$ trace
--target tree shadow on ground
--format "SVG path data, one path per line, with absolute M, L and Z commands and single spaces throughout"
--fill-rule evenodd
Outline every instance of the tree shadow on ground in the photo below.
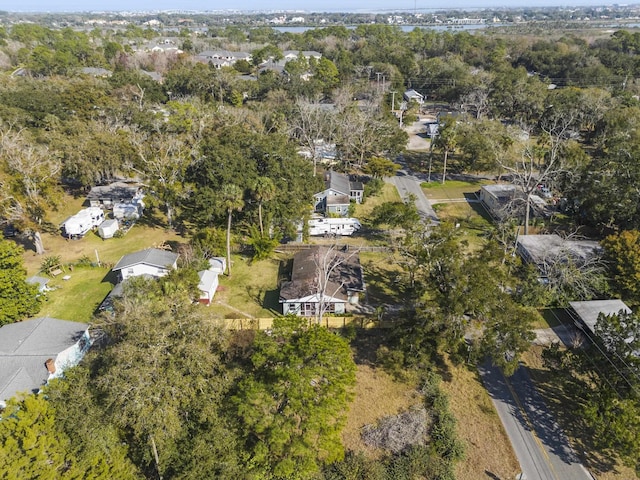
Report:
M 359 329 L 356 338 L 351 342 L 351 346 L 354 353 L 354 360 L 357 365 L 378 366 L 377 356 L 377 352 L 380 347 L 384 345 L 388 345 L 387 338 L 389 331 L 386 329 Z
M 372 261 L 363 262 L 363 270 L 365 274 L 367 289 L 367 302 L 374 307 L 387 304 L 401 304 L 406 296 L 403 295 L 404 291 L 399 278 L 403 272 L 388 270 L 379 267 Z
M 573 446 L 579 458 L 591 467 L 603 472 L 615 470 L 616 461 L 611 456 L 599 453 L 594 441 L 593 433 L 589 428 L 580 412 L 584 407 L 580 392 L 585 392 L 585 386 L 580 379 L 576 378 L 569 372 L 556 374 L 544 369 L 529 368 L 530 375 L 535 382 L 536 388 L 554 414 L 558 424 L 573 441 Z

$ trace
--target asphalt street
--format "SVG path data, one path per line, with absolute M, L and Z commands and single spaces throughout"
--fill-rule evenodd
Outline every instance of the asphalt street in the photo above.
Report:
M 422 180 L 410 174 L 405 170 L 399 170 L 396 176 L 386 179 L 391 183 L 395 185 L 403 201 L 406 201 L 412 194 L 415 198 L 415 204 L 419 214 L 425 223 L 438 223 L 438 218 L 430 203 L 424 194 L 420 186 Z
M 489 363 L 484 363 L 479 369 L 483 382 L 493 401 L 499 416 L 509 437 L 521 467 L 523 475 L 522 480 L 593 480 L 569 444 L 566 436 L 554 419 L 535 387 L 525 367 L 520 367 L 512 377 L 506 379 L 500 370 Z

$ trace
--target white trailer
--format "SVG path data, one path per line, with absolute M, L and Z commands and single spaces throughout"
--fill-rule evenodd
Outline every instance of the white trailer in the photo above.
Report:
M 119 228 L 118 219 L 110 219 L 104 221 L 98 228 L 98 232 L 99 236 L 103 239 L 108 239 L 113 237 Z
M 67 219 L 63 222 L 62 227 L 65 236 L 69 238 L 81 238 L 94 227 L 97 227 L 105 220 L 104 213 L 100 207 L 90 207 L 82 210 Z
M 344 235 L 349 236 L 358 231 L 362 227 L 357 218 L 319 218 L 317 219 L 311 219 L 308 221 L 309 229 L 309 235 L 314 236 L 331 236 Z

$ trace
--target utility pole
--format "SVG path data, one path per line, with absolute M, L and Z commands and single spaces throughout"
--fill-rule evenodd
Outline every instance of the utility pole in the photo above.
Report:
M 382 91 L 384 92 L 386 88 L 386 75 L 383 75 L 382 77 L 383 81 L 382 86 Z
M 382 72 L 376 72 L 377 81 L 378 91 L 380 90 L 380 75 L 382 75 Z
M 395 90 L 390 92 L 392 95 L 392 112 L 395 112 L 395 96 L 396 92 Z

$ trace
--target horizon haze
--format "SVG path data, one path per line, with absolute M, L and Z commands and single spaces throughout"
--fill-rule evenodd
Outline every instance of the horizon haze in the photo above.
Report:
M 485 0 L 451 0 L 446 7 L 432 7 L 433 3 L 424 1 L 408 0 L 397 2 L 386 0 L 352 0 L 348 2 L 333 0 L 310 0 L 306 1 L 284 0 L 275 0 L 267 5 L 257 0 L 236 0 L 232 7 L 226 2 L 212 2 L 204 0 L 114 0 L 107 2 L 103 0 L 24 0 L 19 3 L 19 8 L 11 7 L 7 11 L 19 13 L 32 12 L 136 12 L 175 10 L 186 11 L 225 11 L 234 12 L 261 11 L 265 12 L 287 10 L 303 12 L 352 12 L 356 13 L 393 11 L 428 12 L 457 9 L 462 10 L 474 10 L 492 8 L 555 7 L 573 7 L 610 6 L 614 4 L 595 0 L 517 0 L 508 2 Z

